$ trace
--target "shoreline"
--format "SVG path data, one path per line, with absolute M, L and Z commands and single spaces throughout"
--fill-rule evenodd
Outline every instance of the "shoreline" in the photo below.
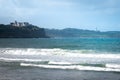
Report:
M 9 67 L 3 67 L 5 66 L 1 67 L 0 65 L 0 80 L 120 80 L 120 73 L 110 72 L 105 72 L 89 71 L 85 71 L 71 70 L 67 70 L 51 69 L 39 68 L 33 67 L 35 68 L 31 67 L 11 67 L 7 66 Z

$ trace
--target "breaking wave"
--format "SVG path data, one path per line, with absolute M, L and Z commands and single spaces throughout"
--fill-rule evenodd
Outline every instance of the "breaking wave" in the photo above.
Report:
M 101 71 L 116 72 L 120 72 L 120 64 L 96 64 L 92 63 L 94 64 L 89 64 L 85 63 L 83 64 L 79 63 L 75 62 L 77 63 L 73 62 L 75 63 L 69 62 L 62 62 L 48 61 L 39 60 L 25 59 L 15 59 L 1 58 L 0 61 L 0 66 L 3 65 L 5 66 L 3 67 L 8 66 L 13 66 L 11 67 L 15 66 L 28 67 L 37 67 L 42 68 L 53 69 L 57 69 L 72 70 L 77 70 L 92 71 Z
M 17 55 L 22 56 L 26 55 L 30 56 L 31 54 L 31 56 L 46 55 L 53 55 L 54 56 L 55 55 L 69 57 L 79 57 L 94 58 L 115 58 L 118 59 L 116 58 L 120 59 L 120 54 L 116 54 L 104 52 L 98 52 L 91 50 L 69 50 L 56 48 L 52 49 L 37 49 L 31 48 L 25 49 L 19 48 L 21 49 L 17 48 L 1 48 L 0 50 L 0 54 L 3 55 Z
M 0 48 L 0 63 L 3 62 L 7 62 L 7 65 L 9 62 L 9 65 L 15 65 L 17 63 L 17 66 L 19 63 L 19 66 L 34 67 L 46 68 L 53 69 L 67 69 L 80 70 L 97 71 L 107 71 L 120 72 L 120 54 L 109 53 L 105 52 L 98 52 L 91 50 L 70 50 L 57 48 L 51 49 L 42 49 L 26 48 L 27 49 L 19 48 Z M 11 64 L 11 63 L 15 63 L 15 64 Z M 5 63 L 0 64 L 1 65 Z
M 60 65 L 44 65 L 38 64 L 26 63 L 22 63 L 19 65 L 23 66 L 27 66 L 36 67 L 44 68 L 57 69 L 67 69 L 80 70 L 93 71 L 109 71 L 116 72 L 120 72 L 120 69 L 118 68 L 104 67 L 98 67 L 90 66 L 76 65 L 68 65 L 64 66 Z

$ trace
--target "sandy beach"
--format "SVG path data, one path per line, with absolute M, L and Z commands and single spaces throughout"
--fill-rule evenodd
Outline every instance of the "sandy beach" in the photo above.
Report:
M 0 69 L 0 80 L 120 80 L 120 73 L 110 72 L 102 72 L 86 71 L 82 71 L 72 70 L 68 70 L 52 69 L 47 69 L 43 68 L 29 67 L 30 68 L 26 67 L 7 67 L 1 66 Z

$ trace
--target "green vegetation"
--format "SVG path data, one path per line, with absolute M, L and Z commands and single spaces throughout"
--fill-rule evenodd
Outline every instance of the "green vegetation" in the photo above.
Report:
M 48 36 L 46 36 L 44 28 L 40 28 L 36 26 L 31 25 L 27 26 L 19 27 L 9 25 L 5 25 L 1 24 L 0 27 L 0 38 L 48 38 Z

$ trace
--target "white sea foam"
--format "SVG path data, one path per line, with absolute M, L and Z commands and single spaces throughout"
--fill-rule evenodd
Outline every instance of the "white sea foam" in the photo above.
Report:
M 21 49 L 17 48 L 3 48 L 5 49 L 0 49 L 0 53 L 4 54 L 17 55 L 44 55 L 55 54 L 59 54 L 57 53 L 62 52 L 62 49 L 55 49 L 57 48 L 51 49 L 39 49 L 29 48 L 25 49 L 19 48 Z
M 61 65 L 71 65 L 73 63 L 67 62 L 59 62 L 51 61 L 47 61 L 39 59 L 20 59 L 16 58 L 18 59 L 8 58 L 0 58 L 0 61 L 13 62 L 34 62 L 32 63 L 37 62 L 48 62 L 48 64 Z
M 49 61 L 48 65 L 49 64 L 60 65 L 71 65 L 73 63 L 67 62 L 61 62 Z
M 24 62 L 40 62 L 44 60 L 38 59 L 23 59 L 13 58 L 15 59 L 11 58 L 2 58 L 4 57 L 0 58 L 0 61 L 4 61 L 11 62 L 13 61 L 18 62 L 16 61 L 21 62 L 21 61 Z
M 57 69 L 71 69 L 75 70 L 73 69 L 77 70 L 81 70 L 94 71 L 107 71 L 120 72 L 120 69 L 107 68 L 103 67 L 97 67 L 89 66 L 75 65 L 66 66 L 56 65 L 47 65 L 35 64 L 23 63 L 19 64 L 22 66 L 26 66 L 37 67 L 44 68 Z
M 38 55 L 42 55 L 47 56 L 45 55 L 49 56 L 47 55 L 58 56 L 69 57 L 73 57 L 88 58 L 100 58 L 98 59 L 102 58 L 100 59 L 107 58 L 112 59 L 110 58 L 116 59 L 120 59 L 120 54 L 115 54 L 103 52 L 97 53 L 94 52 L 96 51 L 90 51 L 92 50 L 88 51 L 90 50 L 84 51 L 86 50 L 82 51 L 84 50 L 72 50 L 58 49 L 60 48 L 56 49 L 58 48 L 52 49 L 32 49 L 34 48 L 23 49 L 19 48 L 21 49 L 17 48 L 2 48 L 4 49 L 0 49 L 0 53 L 2 54 L 4 54 L 8 55 L 6 54 L 11 55 L 18 55 L 22 56 L 26 55 L 33 56 Z
M 116 68 L 120 69 L 120 64 L 106 64 L 105 66 L 108 68 Z

